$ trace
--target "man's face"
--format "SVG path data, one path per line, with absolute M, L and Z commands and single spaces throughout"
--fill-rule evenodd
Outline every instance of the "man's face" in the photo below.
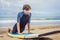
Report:
M 30 12 L 30 10 L 24 10 L 25 15 L 26 14 L 29 14 Z

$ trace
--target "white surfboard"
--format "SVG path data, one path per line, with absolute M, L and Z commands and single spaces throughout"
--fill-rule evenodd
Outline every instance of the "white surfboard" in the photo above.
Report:
M 14 33 L 16 34 L 8 33 L 8 36 L 16 38 L 33 38 L 38 37 L 39 34 L 27 33 L 23 33 L 19 35 L 20 34 Z

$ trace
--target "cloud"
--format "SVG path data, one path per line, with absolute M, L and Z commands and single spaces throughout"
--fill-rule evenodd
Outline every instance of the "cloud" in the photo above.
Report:
M 2 10 L 3 9 L 6 13 L 7 15 L 9 13 L 10 14 L 14 13 L 12 14 L 17 13 L 19 13 L 17 12 L 21 10 L 23 5 L 26 4 L 30 4 L 32 6 L 32 10 L 33 14 L 35 13 L 36 14 L 45 15 L 49 14 L 47 15 L 59 15 L 60 13 L 60 0 L 0 0 L 0 5 L 1 9 L 0 10 Z M 8 13 L 7 11 L 8 9 Z
M 8 8 L 11 4 L 11 3 L 7 1 L 3 0 L 0 0 L 2 6 L 2 8 L 4 4 L 5 7 L 5 4 Z
M 38 8 L 51 8 L 49 7 L 54 8 L 54 6 L 57 6 L 55 5 L 60 6 L 58 5 L 60 0 L 1 0 L 2 4 L 7 4 L 5 5 L 9 6 L 13 5 L 18 6 L 18 5 L 22 7 L 24 4 L 29 4 L 33 7 Z

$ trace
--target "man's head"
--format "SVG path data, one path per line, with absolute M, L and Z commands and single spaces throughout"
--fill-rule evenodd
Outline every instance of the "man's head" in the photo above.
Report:
M 30 5 L 26 4 L 25 4 L 22 9 L 23 9 L 24 13 L 27 14 L 29 13 L 31 9 Z

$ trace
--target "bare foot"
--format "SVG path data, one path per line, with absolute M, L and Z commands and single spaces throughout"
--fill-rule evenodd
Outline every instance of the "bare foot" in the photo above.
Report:
M 8 28 L 8 33 L 10 33 L 10 28 Z
M 12 29 L 10 28 L 8 28 L 8 33 L 12 32 Z

